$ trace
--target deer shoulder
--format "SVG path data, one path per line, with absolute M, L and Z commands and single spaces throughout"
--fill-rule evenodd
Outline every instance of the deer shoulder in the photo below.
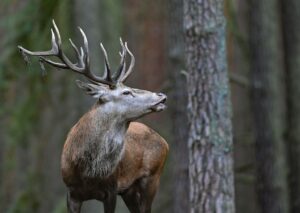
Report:
M 161 173 L 168 153 L 169 147 L 166 141 L 156 132 L 154 130 L 143 124 L 138 122 L 131 122 L 125 137 L 125 148 L 124 155 L 116 171 L 118 178 L 118 190 L 121 191 L 128 188 L 134 182 L 139 179 L 143 177 L 155 177 L 159 178 Z

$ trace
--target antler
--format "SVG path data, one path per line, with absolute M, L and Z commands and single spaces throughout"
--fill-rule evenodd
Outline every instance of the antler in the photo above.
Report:
M 52 46 L 51 50 L 47 51 L 39 52 L 33 52 L 26 49 L 20 46 L 18 46 L 21 52 L 30 55 L 35 56 L 39 56 L 41 62 L 45 62 L 53 66 L 64 69 L 69 69 L 75 72 L 82 74 L 92 81 L 109 85 L 112 85 L 112 82 L 106 80 L 95 75 L 90 71 L 89 67 L 88 42 L 85 34 L 81 28 L 79 29 L 83 37 L 84 43 L 84 50 L 81 46 L 80 51 L 79 51 L 75 44 L 70 40 L 72 46 L 75 51 L 78 62 L 74 65 L 62 51 L 61 46 L 62 42 L 61 41 L 61 37 L 58 29 L 53 19 L 54 32 L 51 28 L 52 40 Z M 55 56 L 59 58 L 63 63 L 55 62 L 51 60 L 44 57 L 45 56 Z
M 132 72 L 135 64 L 135 58 L 131 51 L 129 49 L 127 45 L 127 42 L 125 42 L 125 46 L 126 50 L 129 54 L 131 57 L 131 62 L 129 67 L 127 71 L 126 72 L 125 74 L 124 72 L 124 77 L 123 75 L 121 79 L 120 82 L 124 82 L 129 76 Z
M 120 38 L 120 42 L 122 47 L 120 67 L 118 71 L 114 77 L 111 76 L 111 72 L 106 50 L 105 49 L 101 42 L 100 45 L 105 58 L 105 72 L 103 77 L 99 77 L 94 74 L 90 71 L 89 64 L 89 56 L 88 41 L 86 36 L 83 30 L 79 27 L 78 27 L 83 39 L 84 44 L 84 48 L 80 47 L 80 49 L 75 45 L 71 39 L 69 39 L 71 45 L 75 51 L 78 62 L 74 64 L 63 52 L 61 47 L 62 43 L 60 34 L 54 20 L 52 21 L 54 30 L 51 28 L 52 40 L 52 46 L 51 50 L 47 51 L 41 51 L 33 52 L 26 49 L 21 46 L 17 46 L 27 60 L 27 55 L 35 56 L 39 56 L 40 62 L 45 62 L 55 67 L 63 69 L 69 69 L 73 71 L 83 75 L 91 81 L 95 83 L 105 84 L 111 86 L 115 86 L 117 83 L 124 82 L 131 72 L 135 61 L 134 57 L 127 47 L 127 43 L 124 45 L 122 40 Z M 129 69 L 125 72 L 126 66 L 125 58 L 128 51 L 131 56 L 131 63 Z M 62 63 L 53 61 L 47 58 L 47 56 L 55 56 L 59 58 Z
M 88 42 L 85 33 L 80 27 L 79 30 L 82 35 L 84 43 L 84 48 L 80 47 L 80 51 L 72 41 L 73 40 L 69 39 L 72 46 L 76 53 L 76 57 L 78 61 L 76 64 L 72 63 L 68 57 L 62 52 L 61 45 L 62 43 L 60 34 L 58 29 L 53 19 L 54 32 L 51 28 L 52 40 L 52 47 L 50 51 L 34 52 L 30 51 L 20 46 L 18 46 L 21 52 L 30 55 L 35 56 L 39 56 L 41 62 L 45 62 L 55 67 L 65 69 L 69 69 L 73 71 L 81 74 L 85 76 L 90 80 L 94 82 L 105 84 L 112 86 L 113 82 L 110 81 L 106 78 L 101 78 L 95 75 L 90 71 L 89 67 Z M 51 60 L 44 57 L 45 56 L 55 56 L 59 58 L 63 63 L 55 62 Z

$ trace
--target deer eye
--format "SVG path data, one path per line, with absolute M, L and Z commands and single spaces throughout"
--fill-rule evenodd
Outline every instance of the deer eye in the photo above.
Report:
M 124 90 L 122 94 L 124 95 L 128 95 L 132 94 L 130 91 L 126 90 L 125 92 Z

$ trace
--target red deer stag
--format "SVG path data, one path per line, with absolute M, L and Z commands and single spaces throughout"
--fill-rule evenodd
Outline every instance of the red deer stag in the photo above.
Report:
M 103 77 L 96 76 L 89 68 L 89 56 L 88 43 L 85 33 L 79 28 L 83 38 L 84 46 L 79 48 L 69 39 L 76 54 L 77 63 L 73 63 L 63 52 L 61 47 L 62 43 L 59 31 L 53 20 L 52 39 L 52 49 L 48 51 L 32 52 L 20 46 L 18 47 L 27 60 L 27 55 L 38 56 L 41 63 L 46 63 L 62 69 L 68 69 L 85 76 L 90 83 L 77 81 L 78 86 L 88 94 L 97 99 L 95 105 L 86 113 L 80 119 L 71 129 L 64 144 L 61 160 L 61 170 L 63 179 L 68 189 L 67 198 L 68 213 L 80 213 L 82 202 L 91 199 L 96 199 L 103 202 L 105 213 L 115 212 L 116 196 L 121 195 L 131 213 L 138 213 L 151 212 L 151 206 L 158 187 L 159 181 L 168 151 L 168 144 L 158 133 L 143 124 L 133 121 L 149 113 L 163 111 L 165 107 L 166 95 L 128 87 L 123 84 L 133 70 L 135 58 L 124 42 L 120 39 L 122 49 L 120 53 L 121 59 L 120 66 L 116 73 L 112 75 L 105 48 L 100 43 L 105 59 L 105 72 Z M 126 70 L 126 53 L 130 54 L 131 60 L 128 70 Z M 51 60 L 46 56 L 56 56 L 61 62 Z

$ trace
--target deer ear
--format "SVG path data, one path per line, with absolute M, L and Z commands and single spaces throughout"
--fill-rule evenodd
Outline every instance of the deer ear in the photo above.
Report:
M 87 94 L 95 98 L 101 99 L 106 99 L 105 97 L 106 92 L 105 89 L 100 86 L 93 84 L 85 82 L 79 81 L 81 80 L 76 80 L 76 83 L 78 87 L 86 92 L 86 94 Z

